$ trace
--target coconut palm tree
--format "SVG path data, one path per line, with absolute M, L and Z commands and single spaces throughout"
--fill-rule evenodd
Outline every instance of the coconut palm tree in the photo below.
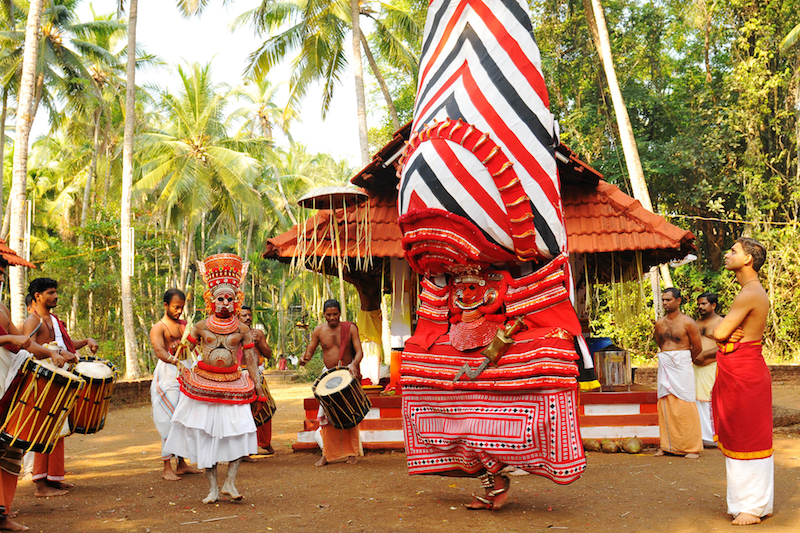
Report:
M 23 241 L 25 224 L 28 145 L 33 116 L 36 76 L 36 66 L 38 55 L 38 38 L 43 0 L 33 0 L 29 6 L 26 26 L 25 41 L 17 109 L 16 134 L 16 144 L 13 161 L 13 173 L 11 195 L 11 214 L 9 246 L 19 254 L 22 254 L 24 247 Z M 25 274 L 21 266 L 10 270 L 11 320 L 15 323 L 21 323 L 25 317 L 24 294 L 24 284 Z
M 289 106 L 303 98 L 313 83 L 321 81 L 323 85 L 322 118 L 326 116 L 335 90 L 348 65 L 345 40 L 349 32 L 352 38 L 352 54 L 351 59 L 356 81 L 356 95 L 360 145 L 363 165 L 369 162 L 369 153 L 366 138 L 366 106 L 364 97 L 361 61 L 361 50 L 363 46 L 369 59 L 368 39 L 362 37 L 359 19 L 362 14 L 376 20 L 384 52 L 392 51 L 393 55 L 386 55 L 393 61 L 400 57 L 415 70 L 417 59 L 402 39 L 418 39 L 421 33 L 413 18 L 402 10 L 387 3 L 375 2 L 376 9 L 359 0 L 339 0 L 334 2 L 322 0 L 264 0 L 260 6 L 240 17 L 238 23 L 252 22 L 256 30 L 262 33 L 278 32 L 265 41 L 250 57 L 250 71 L 260 77 L 291 54 L 300 52 L 293 64 Z M 374 59 L 369 62 L 382 89 L 388 109 L 393 110 L 394 106 L 382 75 Z M 389 113 L 396 116 L 396 110 Z
M 588 23 L 604 70 L 616 117 L 622 146 L 634 198 L 638 200 L 648 211 L 655 212 L 645 178 L 630 118 L 624 101 L 615 70 L 608 31 L 603 9 L 600 0 L 583 0 L 584 9 L 586 13 Z M 668 287 L 673 285 L 668 265 L 661 265 L 660 270 L 662 278 Z M 660 309 L 658 300 L 655 305 Z
M 274 84 L 265 77 L 254 80 L 248 78 L 243 85 L 236 88 L 229 94 L 229 98 L 237 98 L 244 101 L 244 105 L 232 112 L 227 119 L 231 122 L 242 121 L 236 136 L 238 138 L 252 138 L 261 137 L 272 140 L 273 130 L 277 126 L 288 136 L 291 123 L 299 117 L 298 113 L 293 107 L 280 108 L 274 101 L 277 91 L 284 83 Z
M 123 326 L 125 342 L 125 354 L 126 368 L 125 377 L 130 379 L 140 377 L 138 350 L 134 326 L 133 301 L 131 278 L 133 274 L 133 240 L 131 232 L 131 204 L 133 177 L 133 146 L 136 118 L 136 91 L 135 80 L 136 58 L 136 29 L 138 13 L 138 0 L 129 0 L 128 11 L 128 33 L 126 75 L 125 119 L 123 149 L 123 163 L 120 208 L 120 219 L 121 245 L 120 249 L 121 269 L 121 299 L 123 315 Z M 122 5 L 121 0 L 117 8 L 121 11 Z
M 157 197 L 155 209 L 174 225 L 182 228 L 180 285 L 185 286 L 192 250 L 191 244 L 202 216 L 211 211 L 217 212 L 216 223 L 219 227 L 233 228 L 243 219 L 254 219 L 261 216 L 261 205 L 259 195 L 253 186 L 259 173 L 260 164 L 247 153 L 265 145 L 265 139 L 242 140 L 230 138 L 225 128 L 223 112 L 227 94 L 218 92 L 211 78 L 210 67 L 192 64 L 187 72 L 182 68 L 177 69 L 183 83 L 179 95 L 162 94 L 163 113 L 166 119 L 162 129 L 142 134 L 142 159 L 147 162 L 142 166 L 142 176 L 135 186 L 135 191 L 143 193 L 154 192 Z

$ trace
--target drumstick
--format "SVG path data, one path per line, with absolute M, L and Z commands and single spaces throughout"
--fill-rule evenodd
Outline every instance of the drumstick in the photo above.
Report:
M 39 323 L 29 336 L 29 338 L 32 338 L 37 332 L 41 327 L 43 322 L 41 318 L 40 316 Z

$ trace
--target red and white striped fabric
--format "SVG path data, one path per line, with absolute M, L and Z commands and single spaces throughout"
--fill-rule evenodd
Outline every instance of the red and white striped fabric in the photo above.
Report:
M 435 0 L 430 4 L 420 65 L 420 76 L 411 138 L 405 152 L 398 200 L 400 220 L 404 233 L 427 228 L 439 228 L 442 215 L 461 219 L 477 227 L 488 242 L 474 242 L 491 262 L 540 261 L 554 257 L 565 251 L 566 239 L 554 151 L 557 141 L 555 121 L 550 111 L 547 91 L 542 78 L 539 51 L 533 37 L 528 11 L 519 0 Z M 404 240 L 410 257 L 415 254 L 414 243 Z M 404 215 L 415 212 L 419 215 L 413 219 Z
M 468 393 L 461 391 L 453 392 L 413 387 L 407 387 L 403 393 L 403 419 L 407 460 L 410 474 L 445 474 L 459 472 L 474 474 L 486 470 L 495 474 L 508 465 L 513 465 L 530 473 L 544 476 L 560 484 L 571 483 L 580 477 L 586 467 L 586 463 L 576 415 L 578 401 L 576 389 L 539 391 L 535 394 L 508 394 L 480 391 Z

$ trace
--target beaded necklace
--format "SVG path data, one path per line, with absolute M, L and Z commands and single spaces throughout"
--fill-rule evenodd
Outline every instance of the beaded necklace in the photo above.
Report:
M 221 319 L 214 315 L 210 315 L 206 321 L 206 324 L 209 330 L 217 334 L 230 334 L 239 329 L 239 321 L 236 316 L 232 316 L 226 319 Z

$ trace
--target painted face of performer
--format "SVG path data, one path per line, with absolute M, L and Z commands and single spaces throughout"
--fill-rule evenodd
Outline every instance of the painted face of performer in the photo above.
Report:
M 250 327 L 252 323 L 252 311 L 248 309 L 241 309 L 239 312 L 239 318 L 240 322 Z
M 58 302 L 58 293 L 57 289 L 52 287 L 47 289 L 42 292 L 39 292 L 34 295 L 36 303 L 42 303 L 48 311 L 56 307 Z
M 232 315 L 234 311 L 235 294 L 231 289 L 225 288 L 221 288 L 214 292 L 214 304 L 215 314 L 220 317 L 228 317 Z
M 166 316 L 172 320 L 177 321 L 180 317 L 183 311 L 185 304 L 185 300 L 174 294 L 169 304 L 164 304 L 165 308 L 165 312 Z
M 329 327 L 334 328 L 338 326 L 340 322 L 341 312 L 338 308 L 334 307 L 329 307 L 324 310 L 324 317 Z

